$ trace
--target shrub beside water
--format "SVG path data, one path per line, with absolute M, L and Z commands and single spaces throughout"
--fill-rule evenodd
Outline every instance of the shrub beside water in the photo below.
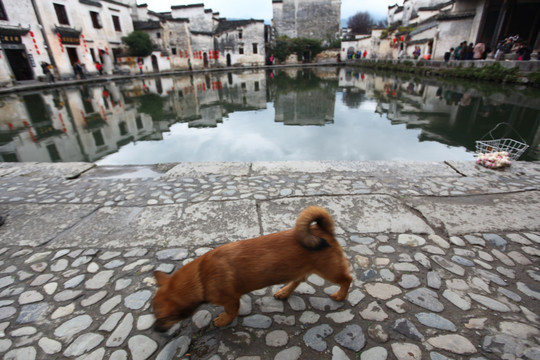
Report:
M 519 83 L 525 82 L 529 85 L 540 87 L 540 70 L 528 73 L 520 73 L 518 67 L 510 68 L 504 67 L 497 62 L 483 67 L 462 67 L 461 64 L 453 68 L 440 68 L 430 67 L 428 62 L 421 60 L 415 62 L 408 60 L 395 62 L 391 61 L 380 61 L 366 60 L 355 64 L 355 66 L 366 67 L 378 70 L 406 72 L 421 75 L 433 75 L 445 77 L 450 77 L 498 82 Z

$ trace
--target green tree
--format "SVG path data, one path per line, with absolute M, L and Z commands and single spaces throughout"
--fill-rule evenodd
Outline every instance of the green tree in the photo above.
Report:
M 351 29 L 352 33 L 357 34 L 370 34 L 372 29 L 375 27 L 386 27 L 386 20 L 382 19 L 378 21 L 374 19 L 370 13 L 363 11 L 365 12 L 359 12 L 354 15 L 348 19 L 347 26 Z
M 152 52 L 153 46 L 150 38 L 148 34 L 144 32 L 140 31 L 134 31 L 127 36 L 122 38 L 122 42 L 126 44 L 129 48 L 130 56 L 140 56 L 142 57 L 150 55 Z
M 291 54 L 295 53 L 299 61 L 308 55 L 310 60 L 312 59 L 323 50 L 321 45 L 321 41 L 305 38 L 294 38 L 292 39 L 285 36 L 276 39 L 275 46 L 271 50 L 275 57 L 281 61 L 283 61 Z

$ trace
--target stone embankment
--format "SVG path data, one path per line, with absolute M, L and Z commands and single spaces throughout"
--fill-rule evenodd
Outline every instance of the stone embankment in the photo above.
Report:
M 76 358 L 81 359 L 371 359 L 540 359 L 540 216 L 540 163 L 516 163 L 502 172 L 480 168 L 472 162 L 421 163 L 385 162 L 299 162 L 277 163 L 178 164 L 147 166 L 109 167 L 83 163 L 63 164 L 0 164 L 0 212 L 6 221 L 0 228 L 0 356 L 6 359 Z M 192 317 L 177 324 L 167 335 L 152 331 L 151 297 L 155 290 L 154 269 L 169 273 L 220 244 L 290 228 L 302 209 L 311 204 L 324 206 L 335 217 L 337 237 L 351 263 L 354 282 L 345 302 L 333 302 L 328 296 L 336 287 L 313 274 L 284 302 L 271 297 L 276 285 L 243 296 L 240 316 L 225 329 L 214 328 L 211 320 L 221 309 L 204 304 Z

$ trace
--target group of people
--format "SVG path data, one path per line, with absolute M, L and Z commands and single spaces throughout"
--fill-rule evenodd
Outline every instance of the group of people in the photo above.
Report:
M 485 44 L 479 41 L 474 47 L 472 42 L 468 44 L 464 41 L 456 47 L 451 49 L 444 54 L 444 61 L 447 62 L 450 60 L 477 60 L 486 59 L 488 54 L 492 50 Z M 517 56 L 517 60 L 530 60 L 532 51 L 525 41 L 520 40 L 519 35 L 513 35 L 515 36 L 510 36 L 502 40 L 498 45 L 494 56 L 496 60 L 502 60 L 505 54 L 515 53 Z
M 45 76 L 47 83 L 55 83 L 54 67 L 50 64 L 42 60 L 41 65 L 42 71 Z M 85 65 L 79 60 L 73 63 L 73 67 L 74 73 L 76 78 L 82 79 L 86 79 L 86 75 L 87 71 Z M 95 65 L 96 69 L 99 73 L 99 75 L 103 75 L 103 66 L 100 62 L 96 62 Z
M 504 54 L 508 54 L 514 52 L 517 56 L 517 60 L 530 60 L 532 51 L 526 42 L 520 38 L 519 34 L 507 37 L 497 44 L 497 50 L 495 55 L 495 59 L 500 60 L 504 58 Z
M 349 60 L 353 59 L 357 59 L 366 58 L 367 56 L 367 50 L 364 50 L 363 52 L 360 50 L 359 49 L 356 53 L 354 52 L 349 52 L 348 54 L 348 58 Z
M 467 44 L 467 42 L 463 41 L 456 47 L 451 49 L 444 54 L 444 61 L 447 62 L 450 60 L 477 60 L 486 59 L 487 55 L 490 50 L 483 42 L 479 42 L 475 45 L 472 43 Z
M 74 72 L 76 77 L 79 77 L 80 79 L 84 79 L 86 78 L 87 70 L 85 64 L 82 64 L 79 59 L 73 65 Z M 103 75 L 103 65 L 99 62 L 95 62 L 95 67 L 99 74 L 99 75 Z

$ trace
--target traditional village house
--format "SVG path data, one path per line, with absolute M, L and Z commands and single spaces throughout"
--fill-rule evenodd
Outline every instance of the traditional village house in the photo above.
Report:
M 265 28 L 263 20 L 241 20 L 233 21 L 221 20 L 215 32 L 215 49 L 223 56 L 219 61 L 220 65 L 229 66 L 254 65 L 264 65 L 265 57 L 265 51 L 264 36 Z
M 171 6 L 171 12 L 157 13 L 148 10 L 146 5 L 137 6 L 134 18 L 134 27 L 149 34 L 154 46 L 154 51 L 150 60 L 142 59 L 144 72 L 153 71 L 163 71 L 173 69 L 194 69 L 233 66 L 254 66 L 265 65 L 265 26 L 263 20 L 244 20 L 230 21 L 219 17 L 219 13 L 205 8 L 203 4 Z M 125 58 L 121 60 L 123 64 L 129 66 L 131 72 L 138 71 L 133 58 Z
M 442 60 L 446 51 L 456 47 L 462 42 L 473 43 L 484 42 L 492 57 L 499 42 L 509 36 L 519 35 L 520 39 L 526 43 L 537 53 L 540 48 L 540 2 L 528 2 L 497 0 L 404 0 L 402 6 L 394 5 L 388 7 L 388 29 L 377 29 L 373 31 L 370 38 L 366 37 L 350 40 L 345 38 L 342 44 L 342 56 L 346 56 L 347 52 L 368 48 L 369 57 L 383 59 L 412 58 L 413 49 L 417 46 L 421 49 L 420 58 Z
M 8 85 L 15 81 L 34 80 L 43 74 L 41 66 L 42 61 L 49 64 L 54 63 L 49 56 L 47 44 L 44 36 L 44 32 L 39 26 L 39 22 L 31 0 L 0 0 L 0 86 Z
M 125 4 L 119 1 L 107 0 L 65 0 L 61 1 L 49 0 L 34 1 L 36 12 L 38 12 L 51 54 L 54 60 L 59 76 L 63 78 L 75 77 L 74 64 L 79 63 L 89 73 L 96 73 L 95 63 L 102 63 L 104 73 L 113 73 L 115 58 L 120 54 L 123 47 L 121 39 L 133 31 L 130 7 L 127 0 Z

